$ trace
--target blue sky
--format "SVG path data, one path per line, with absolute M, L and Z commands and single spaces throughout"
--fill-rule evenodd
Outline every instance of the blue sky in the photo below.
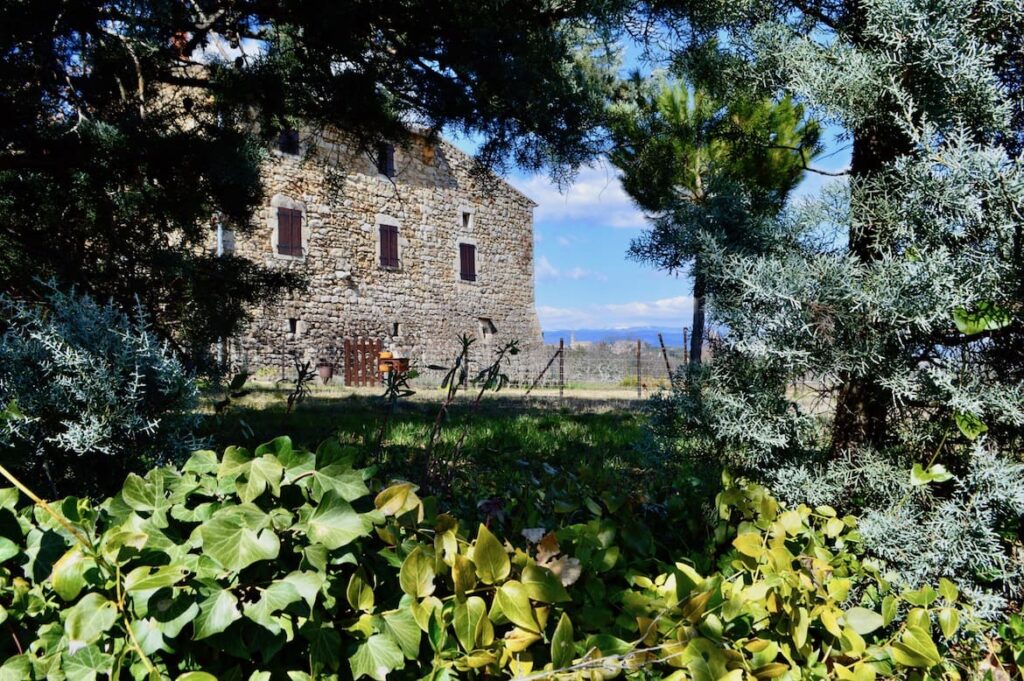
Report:
M 626 258 L 630 242 L 644 230 L 647 222 L 625 193 L 610 162 L 603 161 L 581 170 L 575 182 L 563 192 L 544 175 L 513 174 L 505 178 L 538 203 L 534 216 L 536 304 L 542 328 L 546 330 L 598 329 L 649 326 L 661 329 L 677 329 L 688 325 L 692 311 L 689 280 L 684 276 L 670 275 Z M 826 171 L 840 171 L 848 166 L 850 157 L 848 143 L 842 139 L 840 128 L 827 128 L 825 136 L 827 151 L 814 165 Z M 807 173 L 793 199 L 815 194 L 827 182 L 836 180 L 822 175 Z

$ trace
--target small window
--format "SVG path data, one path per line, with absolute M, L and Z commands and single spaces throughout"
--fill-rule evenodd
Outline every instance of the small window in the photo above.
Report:
M 289 333 L 293 335 L 297 334 L 298 326 L 298 318 L 289 318 L 288 323 Z
M 301 210 L 279 207 L 278 212 L 278 253 L 282 255 L 297 256 L 303 256 L 302 241 L 302 214 Z
M 465 243 L 459 243 L 460 267 L 460 278 L 464 281 L 476 281 L 476 245 Z
M 288 128 L 283 130 L 279 133 L 278 144 L 279 150 L 283 153 L 293 155 L 297 155 L 300 153 L 299 134 L 297 130 Z
M 395 173 L 394 155 L 395 149 L 393 145 L 386 143 L 382 143 L 378 145 L 377 154 L 377 168 L 378 172 L 388 177 L 394 177 Z
M 462 211 L 462 227 L 465 229 L 469 229 L 472 224 L 472 213 L 468 211 Z
M 398 234 L 398 226 L 386 224 L 381 224 L 379 228 L 380 242 L 380 266 L 387 268 L 399 268 Z
M 496 327 L 490 318 L 479 318 L 480 333 L 482 340 L 486 343 L 490 341 L 496 333 Z
M 392 327 L 392 331 L 391 335 L 394 337 L 397 337 L 401 335 L 401 326 L 399 322 L 393 322 Z

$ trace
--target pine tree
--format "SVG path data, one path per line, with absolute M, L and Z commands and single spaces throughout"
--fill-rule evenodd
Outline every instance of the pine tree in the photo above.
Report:
M 243 231 L 262 196 L 258 166 L 264 149 L 280 130 L 301 124 L 312 131 L 329 125 L 349 131 L 368 152 L 383 138 L 401 145 L 412 123 L 434 134 L 446 130 L 479 136 L 481 164 L 495 169 L 514 162 L 529 168 L 572 168 L 593 155 L 599 142 L 593 131 L 602 114 L 609 80 L 599 54 L 588 47 L 589 37 L 606 29 L 620 3 L 599 1 L 554 5 L 545 0 L 487 3 L 465 0 L 385 0 L 322 2 L 212 0 L 115 2 L 10 0 L 0 6 L 0 289 L 19 296 L 41 295 L 39 280 L 52 278 L 130 310 L 138 297 L 152 315 L 153 330 L 187 350 L 202 347 L 237 330 L 249 305 L 296 281 L 240 258 L 217 258 L 207 252 L 213 215 Z
M 962 582 L 980 607 L 991 615 L 1020 595 L 1021 560 L 1012 547 L 1021 518 L 1024 487 L 1018 455 L 1024 421 L 1024 386 L 1021 367 L 1021 245 L 1024 210 L 1024 162 L 1010 153 L 1022 133 L 1015 125 L 1015 46 L 1024 15 L 1021 4 L 962 0 L 870 0 L 763 2 L 657 2 L 660 20 L 687 28 L 691 40 L 678 60 L 725 91 L 791 94 L 817 118 L 843 126 L 853 147 L 848 182 L 833 185 L 814 200 L 791 206 L 778 221 L 775 246 L 758 255 L 739 254 L 720 248 L 705 255 L 709 280 L 714 282 L 712 315 L 730 334 L 697 393 L 681 397 L 689 415 L 727 465 L 769 480 L 785 499 L 826 502 L 864 515 L 864 539 L 902 582 L 914 583 L 946 576 Z
M 810 159 L 820 152 L 818 125 L 804 119 L 803 108 L 788 97 L 776 102 L 746 98 L 725 102 L 683 81 L 646 84 L 634 77 L 630 94 L 619 98 L 608 120 L 614 147 L 609 159 L 623 172 L 622 180 L 625 190 L 652 219 L 652 229 L 631 244 L 630 256 L 674 273 L 688 266 L 693 280 L 693 316 L 690 343 L 690 362 L 697 366 L 701 361 L 705 330 L 705 303 L 709 285 L 700 254 L 705 239 L 736 252 L 761 252 L 772 237 L 765 233 L 766 220 L 779 212 Z

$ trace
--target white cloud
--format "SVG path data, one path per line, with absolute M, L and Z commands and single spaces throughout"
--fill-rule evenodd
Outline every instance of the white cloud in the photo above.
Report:
M 546 256 L 540 256 L 535 263 L 535 278 L 538 280 L 546 280 L 551 281 L 564 278 L 574 280 L 579 280 L 591 278 L 603 282 L 608 280 L 607 276 L 602 273 L 589 270 L 578 266 L 563 272 L 563 271 L 553 265 Z
M 559 278 L 560 274 L 559 270 L 553 266 L 546 256 L 540 256 L 535 263 L 535 278 L 538 280 L 551 280 Z
M 557 238 L 557 243 L 562 246 L 567 246 L 571 245 L 571 240 L 563 236 Z
M 689 324 L 692 315 L 693 301 L 691 296 L 677 296 L 650 301 L 637 301 L 613 304 L 594 304 L 581 306 L 577 308 L 562 308 L 551 306 L 538 306 L 538 314 L 543 329 L 623 328 L 645 326 L 662 326 L 669 325 L 682 327 Z
M 618 171 L 605 162 L 598 165 L 581 169 L 575 181 L 562 193 L 556 185 L 543 175 L 511 180 L 514 185 L 538 204 L 535 213 L 535 222 L 572 222 L 598 226 L 635 229 L 643 227 L 646 223 L 643 213 L 636 208 L 622 187 Z

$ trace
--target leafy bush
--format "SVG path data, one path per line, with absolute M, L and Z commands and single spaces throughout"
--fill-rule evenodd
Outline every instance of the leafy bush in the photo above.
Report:
M 516 548 L 482 525 L 470 532 L 405 481 L 380 489 L 371 472 L 352 468 L 355 451 L 331 440 L 312 453 L 279 438 L 255 450 L 196 451 L 181 469 L 158 468 L 141 477 L 131 474 L 119 494 L 100 504 L 72 497 L 58 504 L 20 507 L 17 489 L 0 489 L 0 613 L 11 635 L 0 637 L 0 678 L 94 678 L 101 675 L 141 678 L 211 679 L 410 678 L 448 679 L 458 675 L 549 675 L 574 671 L 596 678 L 645 670 L 674 679 L 846 678 L 956 676 L 956 665 L 965 665 L 977 622 L 958 606 L 958 591 L 951 581 L 907 593 L 895 590 L 859 552 L 857 522 L 826 507 L 784 509 L 759 486 L 725 480 L 714 552 L 721 569 L 704 576 L 687 563 L 658 563 L 633 544 L 613 514 L 551 530 L 529 528 Z
M 110 304 L 102 305 L 88 297 L 51 289 L 45 303 L 30 303 L 0 297 L 0 389 L 0 406 L 16 402 L 18 414 L 0 421 L 0 453 L 29 480 L 57 493 L 107 493 L 117 488 L 129 470 L 145 470 L 154 465 L 169 462 L 195 448 L 190 436 L 199 394 L 192 378 L 166 346 L 156 341 L 140 308 L 132 319 Z

